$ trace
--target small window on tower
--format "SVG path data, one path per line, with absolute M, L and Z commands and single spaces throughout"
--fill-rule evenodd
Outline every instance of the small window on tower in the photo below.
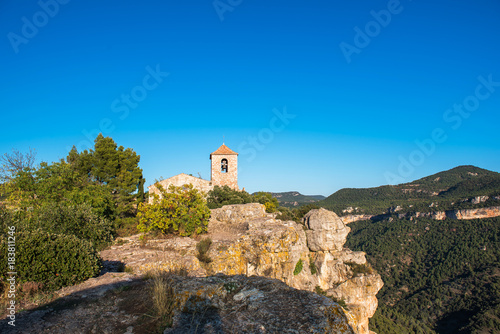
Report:
M 228 160 L 226 159 L 222 159 L 221 162 L 221 172 L 223 173 L 227 173 L 228 171 Z

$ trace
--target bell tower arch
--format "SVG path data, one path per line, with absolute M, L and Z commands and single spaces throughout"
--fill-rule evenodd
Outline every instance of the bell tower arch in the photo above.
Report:
M 238 185 L 238 165 L 237 160 L 238 154 L 230 149 L 223 143 L 218 149 L 210 154 L 211 164 L 211 180 L 213 186 L 222 186 L 226 185 L 235 190 L 239 190 Z

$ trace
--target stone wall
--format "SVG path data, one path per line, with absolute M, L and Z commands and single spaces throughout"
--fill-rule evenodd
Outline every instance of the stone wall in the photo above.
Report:
M 212 154 L 211 159 L 211 180 L 213 185 L 223 186 L 226 185 L 235 190 L 239 190 L 238 185 L 238 171 L 237 154 L 225 154 L 221 155 L 217 154 Z M 221 161 L 226 158 L 228 162 L 228 170 L 225 174 L 221 170 Z

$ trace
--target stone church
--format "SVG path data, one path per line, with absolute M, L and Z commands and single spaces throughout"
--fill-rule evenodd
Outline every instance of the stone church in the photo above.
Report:
M 197 189 L 206 193 L 214 188 L 214 186 L 222 186 L 226 185 L 235 190 L 239 190 L 238 183 L 238 165 L 237 160 L 238 154 L 230 149 L 223 143 L 218 149 L 210 154 L 211 166 L 211 179 L 210 181 L 182 173 L 159 182 L 166 190 L 170 185 L 181 186 L 188 184 L 192 184 Z M 159 191 L 155 184 L 148 187 L 150 194 L 159 194 Z M 152 196 L 148 201 L 152 202 Z

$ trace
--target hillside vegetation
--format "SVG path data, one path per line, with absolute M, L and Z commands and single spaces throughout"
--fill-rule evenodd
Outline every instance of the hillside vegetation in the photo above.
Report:
M 291 191 L 289 192 L 271 193 L 273 197 L 277 199 L 280 205 L 284 207 L 295 207 L 301 205 L 313 203 L 320 201 L 325 199 L 325 197 L 321 195 L 304 195 L 296 191 Z
M 350 213 L 369 214 L 377 215 L 386 213 L 392 208 L 399 206 L 403 212 L 424 212 L 484 207 L 500 205 L 500 174 L 473 166 L 460 166 L 450 170 L 442 172 L 408 183 L 392 186 L 388 185 L 379 187 L 358 189 L 350 188 L 342 189 L 315 204 L 334 211 L 340 215 L 347 214 L 347 210 L 351 207 Z M 477 196 L 489 196 L 486 200 L 479 203 L 473 203 L 472 198 Z
M 432 219 L 367 221 L 352 223 L 346 246 L 354 250 L 365 251 L 369 262 L 380 274 L 385 284 L 377 296 L 379 300 L 379 308 L 370 323 L 370 328 L 378 333 L 438 333 L 442 334 L 463 333 L 500 333 L 500 217 L 486 219 L 465 221 L 452 220 L 436 221 Z

